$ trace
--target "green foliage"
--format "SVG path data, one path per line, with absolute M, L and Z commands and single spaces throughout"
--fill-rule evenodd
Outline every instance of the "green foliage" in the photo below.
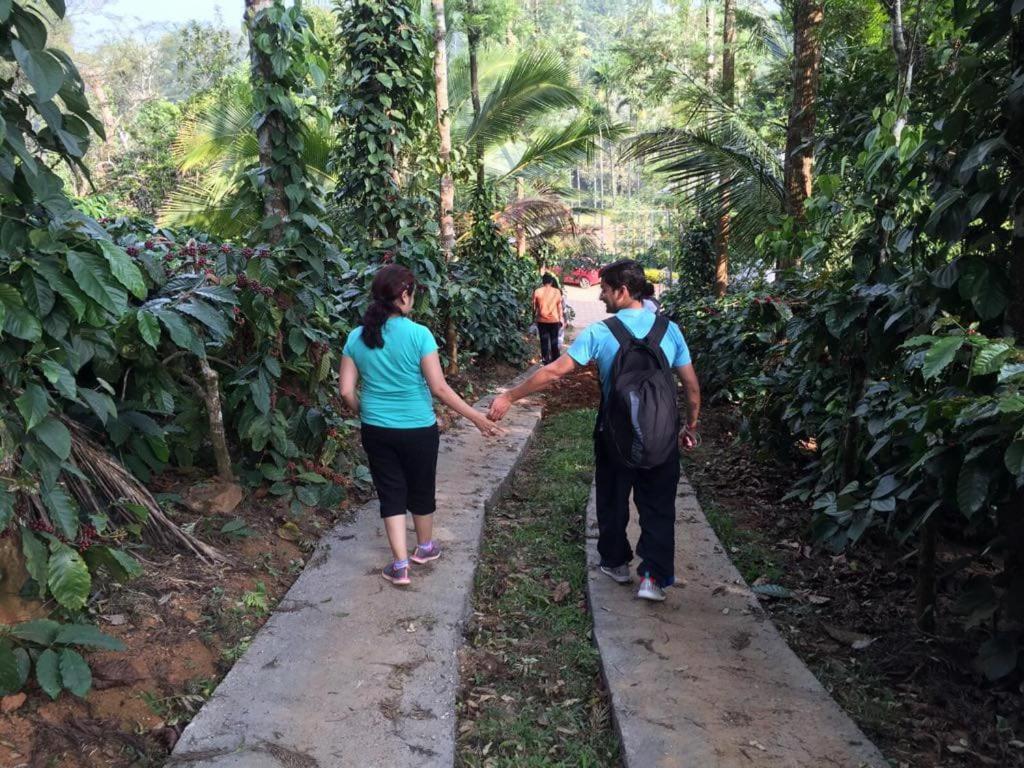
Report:
M 133 143 L 132 148 L 115 156 L 112 161 L 112 166 L 104 181 L 104 191 L 120 203 L 146 217 L 153 217 L 180 181 L 171 150 L 182 118 L 182 110 L 170 101 L 154 100 L 144 104 L 127 129 Z
M 450 307 L 460 335 L 472 352 L 515 362 L 523 361 L 529 351 L 522 335 L 532 320 L 531 294 L 538 278 L 533 261 L 518 256 L 490 215 L 495 206 L 492 187 L 487 186 L 473 196 L 473 223 L 467 238 L 458 250 L 458 260 L 451 271 L 452 281 L 448 288 Z
M 692 301 L 710 295 L 713 286 L 715 274 L 714 225 L 705 219 L 695 217 L 682 225 L 670 257 L 671 268 L 679 273 L 670 291 L 662 296 L 662 302 Z
M 410 267 L 428 287 L 431 303 L 436 303 L 437 279 L 437 229 L 430 199 L 423 194 L 428 182 L 415 176 L 429 169 L 423 157 L 415 158 L 411 154 L 426 147 L 433 124 L 432 100 L 428 88 L 431 76 L 431 48 L 427 34 L 407 0 L 358 0 L 338 5 L 339 35 L 343 43 L 344 65 L 340 97 L 333 116 L 342 124 L 342 139 L 331 162 L 337 177 L 334 199 L 341 240 L 352 248 L 356 262 L 376 265 L 385 260 L 385 254 Z M 405 160 L 412 175 L 406 174 Z
M 310 54 L 311 31 L 300 3 L 287 8 L 278 0 L 250 20 L 250 40 L 259 64 L 259 77 L 254 80 L 252 99 L 253 122 L 261 141 L 266 140 L 272 164 L 248 171 L 249 180 L 265 201 L 269 196 L 283 194 L 282 207 L 269 211 L 261 224 L 261 229 L 268 232 L 272 242 L 289 248 L 289 258 L 296 258 L 322 278 L 324 274 L 323 239 L 332 237 L 331 229 L 323 222 L 324 208 L 319 191 L 308 174 L 303 156 L 303 103 L 312 85 L 323 81 L 328 64 Z
M 119 640 L 102 633 L 95 626 L 87 624 L 64 624 L 48 619 L 38 619 L 10 626 L 0 625 L 0 695 L 7 695 L 19 691 L 28 681 L 34 668 L 36 684 L 52 699 L 56 700 L 64 689 L 81 698 L 87 694 L 92 684 L 92 675 L 87 662 L 76 649 L 124 650 L 124 646 Z

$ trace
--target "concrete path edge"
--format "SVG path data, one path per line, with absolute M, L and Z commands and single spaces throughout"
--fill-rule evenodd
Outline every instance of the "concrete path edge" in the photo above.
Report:
M 658 604 L 636 599 L 636 581 L 629 587 L 617 584 L 598 570 L 596 508 L 593 488 L 587 509 L 588 596 L 594 620 L 594 640 L 599 653 L 627 768 L 887 768 L 887 761 L 790 648 L 733 565 L 704 514 L 686 477 L 680 483 L 676 508 L 676 586 L 668 589 L 668 601 Z M 634 507 L 628 532 L 635 546 L 639 530 Z
M 208 701 L 184 731 L 167 765 L 212 768 L 336 768 L 351 766 L 388 768 L 414 760 L 417 765 L 450 767 L 455 762 L 455 703 L 459 685 L 457 653 L 463 642 L 463 629 L 471 610 L 475 570 L 486 511 L 500 501 L 534 437 L 542 412 L 538 401 L 527 399 L 511 411 L 504 423 L 509 435 L 490 443 L 465 421 L 443 436 L 438 469 L 438 509 L 434 535 L 445 547 L 445 555 L 434 564 L 413 567 L 413 585 L 400 591 L 378 576 L 388 552 L 376 500 L 359 508 L 352 522 L 340 524 L 322 539 L 306 567 Z M 506 386 L 511 387 L 535 371 L 530 368 Z M 476 404 L 478 408 L 490 402 L 489 396 Z

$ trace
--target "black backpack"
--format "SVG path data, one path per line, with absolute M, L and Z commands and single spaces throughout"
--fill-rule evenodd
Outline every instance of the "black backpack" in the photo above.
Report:
M 609 394 L 602 401 L 599 430 L 614 454 L 625 466 L 635 469 L 646 469 L 661 465 L 671 457 L 676 447 L 679 430 L 679 415 L 676 385 L 670 365 L 660 344 L 669 326 L 669 319 L 658 315 L 651 330 L 643 340 L 633 336 L 619 318 L 613 317 L 604 321 L 620 344 L 611 368 Z

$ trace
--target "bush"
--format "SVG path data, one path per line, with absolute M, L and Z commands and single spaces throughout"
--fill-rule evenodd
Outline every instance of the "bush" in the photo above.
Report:
M 804 463 L 806 473 L 791 495 L 813 505 L 813 531 L 818 540 L 836 551 L 858 543 L 871 529 L 887 532 L 903 543 L 918 535 L 925 526 L 939 524 L 963 537 L 962 546 L 973 540 L 1003 558 L 1004 574 L 972 581 L 960 599 L 973 615 L 1003 616 L 1002 628 L 981 645 L 977 667 L 991 678 L 1011 673 L 1024 640 L 1024 589 L 1011 550 L 1016 521 L 1008 511 L 1021 509 L 1024 468 L 1024 351 L 1010 340 L 980 333 L 979 322 L 958 319 L 972 314 L 971 305 L 947 279 L 949 265 L 932 271 L 908 270 L 888 284 L 869 284 L 831 274 L 826 283 L 794 286 L 782 297 L 746 292 L 717 301 L 669 302 L 666 308 L 683 324 L 707 398 L 736 402 L 745 417 L 747 435 L 804 456 L 796 445 L 813 446 L 813 459 Z M 951 265 L 968 275 L 966 259 Z

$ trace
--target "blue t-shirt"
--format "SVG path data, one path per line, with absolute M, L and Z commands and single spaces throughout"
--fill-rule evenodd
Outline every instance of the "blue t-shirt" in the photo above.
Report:
M 596 359 L 603 392 L 606 396 L 610 390 L 609 376 L 612 364 L 620 345 L 614 335 L 604 322 L 595 322 L 585 328 L 568 349 L 568 353 L 579 365 L 586 365 Z M 678 324 L 670 321 L 669 326 L 660 344 L 670 365 L 674 368 L 691 364 L 690 352 Z M 633 336 L 637 338 L 644 338 L 651 330 L 657 317 L 653 312 L 642 309 L 620 309 L 615 316 L 619 318 Z
M 405 317 L 394 316 L 388 319 L 383 328 L 384 347 L 371 349 L 362 341 L 362 326 L 349 333 L 342 355 L 352 358 L 359 372 L 361 381 L 360 404 L 360 417 L 362 422 L 374 426 L 405 429 L 428 427 L 436 423 L 431 393 L 419 367 L 422 358 L 438 350 L 438 345 L 429 329 Z

